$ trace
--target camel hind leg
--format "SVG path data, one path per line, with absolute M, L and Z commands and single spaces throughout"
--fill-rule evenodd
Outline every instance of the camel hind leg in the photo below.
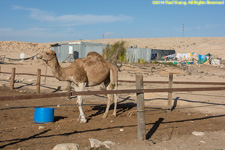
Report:
M 116 116 L 117 103 L 117 99 L 118 99 L 116 94 L 107 94 L 108 100 L 105 112 L 103 116 L 103 118 L 106 118 L 108 114 L 109 109 L 111 104 L 111 100 L 113 99 L 114 96 L 114 110 L 113 115 Z M 107 88 L 107 90 L 113 90 L 115 87 L 115 85 L 111 83 L 105 83 L 105 84 Z

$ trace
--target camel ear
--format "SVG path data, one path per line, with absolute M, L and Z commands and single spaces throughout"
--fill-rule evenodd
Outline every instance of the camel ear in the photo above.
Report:
M 47 55 L 55 55 L 56 53 L 56 52 L 52 50 L 48 50 L 50 51 L 46 52 Z
M 52 50 L 50 50 L 45 53 L 48 55 L 56 55 L 56 52 Z

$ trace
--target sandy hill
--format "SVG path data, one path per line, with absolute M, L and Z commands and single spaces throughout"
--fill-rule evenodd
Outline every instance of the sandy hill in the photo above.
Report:
M 190 37 L 187 37 L 183 38 L 146 38 L 124 39 L 110 39 L 88 40 L 82 40 L 85 42 L 92 42 L 99 43 L 112 44 L 118 41 L 122 40 L 127 42 L 128 47 L 132 46 L 136 46 L 140 48 L 147 48 L 145 47 L 156 49 L 175 49 L 177 53 L 189 53 L 193 52 L 204 55 L 205 54 L 210 53 L 215 57 L 217 57 L 225 59 L 225 37 L 193 37 L 195 38 Z M 6 57 L 15 58 L 19 58 L 20 53 L 25 53 L 25 57 L 29 57 L 34 55 L 39 52 L 45 50 L 50 49 L 50 45 L 54 43 L 35 43 L 29 42 L 7 41 L 0 41 L 0 55 L 5 55 Z

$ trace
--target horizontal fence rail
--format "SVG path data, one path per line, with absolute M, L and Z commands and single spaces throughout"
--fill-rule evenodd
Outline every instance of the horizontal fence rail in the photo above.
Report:
M 37 74 L 27 73 L 15 73 L 15 75 L 26 75 L 33 76 L 37 76 Z M 54 76 L 50 75 L 40 75 L 43 77 L 49 77 L 56 78 Z M 5 74 L 12 74 L 9 72 L 0 72 L 0 73 Z
M 203 85 L 225 85 L 225 82 L 196 82 L 182 81 L 173 81 L 173 84 L 196 84 L 200 85 L 198 84 Z M 143 83 L 147 83 L 158 84 L 167 84 L 170 82 L 168 81 L 143 81 Z M 118 82 L 123 82 L 132 83 L 136 83 L 136 81 L 126 80 L 118 80 Z
M 225 82 L 197 82 L 181 81 L 173 81 L 173 84 L 190 84 L 205 85 L 225 85 Z M 167 84 L 170 82 L 168 81 L 143 81 L 143 83 L 147 83 L 158 84 Z M 15 73 L 15 75 L 24 75 L 37 76 L 37 74 L 25 73 Z M 136 83 L 136 81 L 128 80 L 118 80 L 118 82 L 132 83 Z M 50 77 L 55 78 L 54 76 L 50 75 L 40 75 L 43 77 Z M 9 72 L 0 72 L 0 73 L 7 74 L 12 74 Z
M 114 94 L 133 93 L 145 93 L 164 92 L 180 92 L 201 91 L 212 91 L 225 90 L 225 87 L 201 87 L 199 88 L 169 88 L 151 89 L 137 89 L 119 90 L 115 90 L 97 91 L 88 91 L 70 92 L 55 93 L 49 94 L 42 94 L 34 95 L 36 94 L 29 95 L 25 95 L 7 96 L 0 96 L 0 101 L 20 100 L 31 99 L 46 98 L 61 97 L 70 96 L 87 95 L 106 94 Z

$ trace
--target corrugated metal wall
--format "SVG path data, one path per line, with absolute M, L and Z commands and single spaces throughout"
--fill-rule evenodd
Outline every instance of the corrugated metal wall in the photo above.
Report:
M 106 46 L 106 44 L 94 43 L 81 43 L 81 53 L 80 58 L 86 57 L 89 52 L 94 52 L 92 51 L 99 53 L 101 55 L 103 54 L 103 50 Z M 75 49 L 74 49 L 75 51 L 77 50 Z
M 72 61 L 78 58 L 82 58 L 86 57 L 89 52 L 93 52 L 94 51 L 100 54 L 101 56 L 103 53 L 103 49 L 108 45 L 99 43 L 78 42 L 73 42 L 75 43 L 63 43 L 52 45 L 51 48 L 53 50 L 56 52 L 57 56 L 59 62 L 63 62 L 67 60 L 71 55 L 69 55 L 69 47 L 73 47 L 73 49 L 74 55 L 73 53 L 72 58 L 70 58 L 68 59 Z
M 144 60 L 146 62 L 150 62 L 151 60 L 151 49 L 143 48 L 128 48 L 127 51 L 127 58 L 130 63 L 135 63 L 139 61 L 137 60 Z
M 174 51 L 176 50 L 163 50 L 157 49 L 141 48 L 128 48 L 127 51 L 127 58 L 130 63 L 135 63 L 139 61 L 150 62 L 153 60 L 165 60 L 161 58 L 164 56 L 166 56 L 177 53 Z

